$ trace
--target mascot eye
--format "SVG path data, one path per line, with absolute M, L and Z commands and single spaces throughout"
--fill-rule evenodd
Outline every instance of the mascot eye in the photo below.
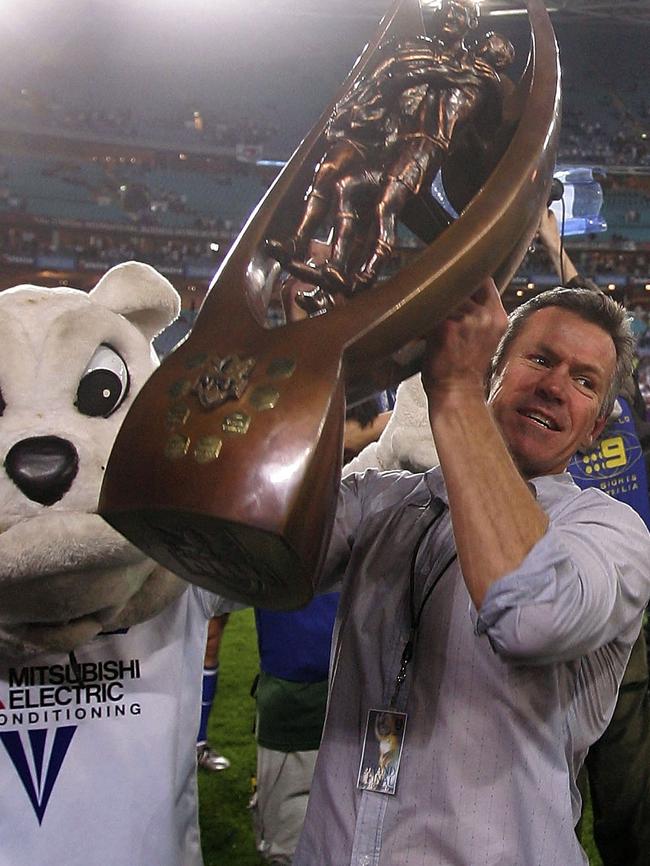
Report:
M 97 349 L 93 355 L 82 376 L 78 386 L 75 405 L 80 412 L 86 415 L 94 417 L 108 417 L 119 407 L 128 393 L 129 385 L 129 375 L 125 362 L 117 352 L 109 346 L 102 344 Z
M 2 416 L 6 407 L 6 404 L 3 397 L 1 390 L 0 391 L 0 416 Z

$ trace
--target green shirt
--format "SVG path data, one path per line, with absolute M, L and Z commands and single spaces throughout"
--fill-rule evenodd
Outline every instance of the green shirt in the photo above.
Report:
M 324 720 L 327 700 L 327 680 L 313 683 L 299 683 L 277 678 L 260 671 L 256 692 L 257 708 L 256 736 L 258 744 L 269 749 L 286 752 L 314 750 L 319 748 Z

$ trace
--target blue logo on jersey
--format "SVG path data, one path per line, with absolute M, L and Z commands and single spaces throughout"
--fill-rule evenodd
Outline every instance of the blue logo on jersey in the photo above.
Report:
M 41 824 L 55 783 L 72 739 L 76 730 L 76 726 L 63 726 L 53 732 L 46 729 L 30 730 L 27 734 L 29 744 L 27 752 L 19 731 L 0 732 L 0 738 L 21 780 L 36 814 L 39 824 Z M 46 748 L 51 743 L 49 754 L 46 760 Z

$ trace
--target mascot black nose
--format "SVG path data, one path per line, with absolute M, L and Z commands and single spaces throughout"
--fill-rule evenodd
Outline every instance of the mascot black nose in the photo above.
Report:
M 60 500 L 69 489 L 78 471 L 78 453 L 69 441 L 53 436 L 27 438 L 17 443 L 11 448 L 5 460 L 5 469 L 10 478 L 29 499 L 44 505 L 51 505 Z

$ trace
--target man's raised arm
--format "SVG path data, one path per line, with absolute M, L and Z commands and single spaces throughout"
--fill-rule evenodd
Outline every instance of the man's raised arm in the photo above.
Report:
M 429 403 L 431 425 L 446 485 L 459 560 L 467 587 L 475 606 L 479 610 L 490 585 L 519 566 L 527 554 L 547 530 L 548 520 L 514 462 L 486 401 L 486 379 L 492 356 L 506 327 L 507 317 L 494 282 L 488 279 L 456 313 L 437 328 L 428 341 L 428 354 L 422 376 Z

